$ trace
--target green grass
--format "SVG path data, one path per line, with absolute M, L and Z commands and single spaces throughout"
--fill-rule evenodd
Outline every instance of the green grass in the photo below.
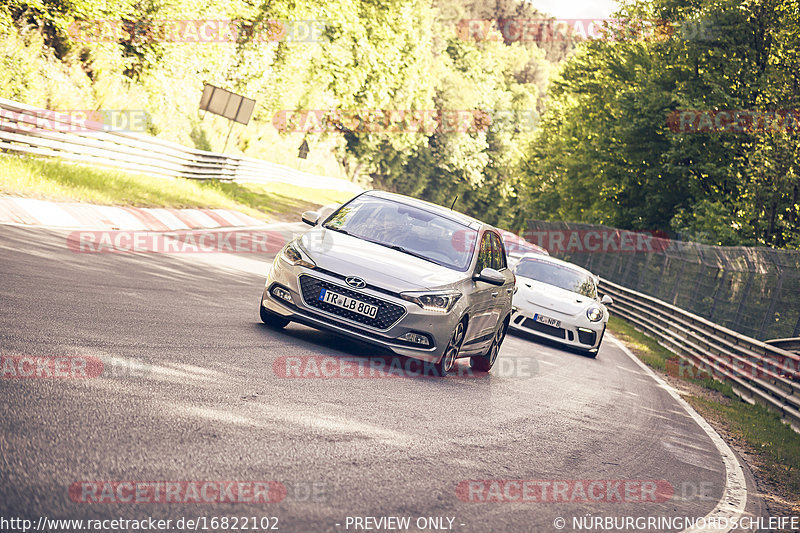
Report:
M 704 389 L 718 394 L 687 395 L 686 399 L 701 415 L 722 425 L 728 433 L 734 436 L 758 458 L 758 471 L 765 479 L 780 486 L 793 495 L 794 507 L 800 510 L 800 435 L 783 422 L 777 414 L 760 405 L 752 405 L 741 400 L 729 384 L 709 378 L 700 379 L 684 376 L 674 376 L 682 380 L 698 385 Z M 654 339 L 638 331 L 629 323 L 619 317 L 610 317 L 609 330 L 622 341 L 644 362 L 652 367 L 663 371 L 667 370 L 666 361 L 678 357 L 657 343 Z
M 759 470 L 769 482 L 783 486 L 795 496 L 795 503 L 800 499 L 800 436 L 786 424 L 782 422 L 777 414 L 760 405 L 753 405 L 741 402 L 731 390 L 729 395 L 734 397 L 731 402 L 725 403 L 697 396 L 690 396 L 685 399 L 704 417 L 722 419 L 728 431 L 743 440 L 751 450 L 762 458 Z
M 73 201 L 107 205 L 155 207 L 192 208 L 198 207 L 234 209 L 260 219 L 279 218 L 321 205 L 342 202 L 352 197 L 353 193 L 298 187 L 281 183 L 259 184 L 244 184 L 207 180 L 201 181 L 155 177 L 99 167 L 74 164 L 69 162 L 3 155 L 0 159 L 0 193 L 4 194 L 61 201 Z
M 664 371 L 666 370 L 666 361 L 676 357 L 674 354 L 662 346 L 654 339 L 636 330 L 633 326 L 623 319 L 616 316 L 610 316 L 608 324 L 608 328 L 616 337 L 622 341 L 645 363 L 654 368 Z

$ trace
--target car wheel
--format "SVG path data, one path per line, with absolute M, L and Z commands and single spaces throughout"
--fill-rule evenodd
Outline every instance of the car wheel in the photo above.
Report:
M 457 325 L 440 361 L 436 366 L 436 370 L 439 376 L 445 376 L 453 368 L 462 344 L 463 344 L 465 331 L 465 321 L 461 320 Z
M 281 329 L 285 327 L 289 324 L 289 320 L 279 316 L 269 311 L 262 305 L 260 305 L 260 316 L 263 323 L 269 326 L 277 329 Z
M 508 321 L 505 321 L 498 329 L 488 350 L 487 353 L 481 356 L 474 356 L 470 358 L 470 367 L 474 370 L 483 372 L 487 372 L 491 369 L 495 362 L 499 353 L 499 350 L 506 335 L 509 323 Z

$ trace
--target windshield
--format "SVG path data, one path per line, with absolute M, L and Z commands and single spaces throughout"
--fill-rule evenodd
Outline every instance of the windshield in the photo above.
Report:
M 519 263 L 515 269 L 515 274 L 520 277 L 528 278 L 574 292 L 593 299 L 597 297 L 596 286 L 593 278 L 582 272 L 558 264 L 532 259 L 526 259 Z
M 457 222 L 422 209 L 387 199 L 366 195 L 362 195 L 340 209 L 324 224 L 325 228 L 343 233 L 389 247 L 436 264 L 460 271 L 466 271 L 470 265 L 477 237 L 477 231 Z

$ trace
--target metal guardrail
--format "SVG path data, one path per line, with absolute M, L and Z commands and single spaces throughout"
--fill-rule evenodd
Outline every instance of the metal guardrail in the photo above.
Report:
M 252 158 L 233 156 L 191 148 L 147 135 L 124 131 L 103 131 L 102 125 L 87 126 L 85 122 L 69 114 L 47 110 L 0 98 L 0 151 L 15 152 L 38 156 L 58 157 L 78 162 L 108 166 L 158 176 L 260 183 L 279 182 L 317 189 L 330 189 L 356 193 L 361 192 L 361 187 L 346 180 L 306 173 L 281 165 Z
M 773 339 L 765 341 L 769 345 L 777 347 L 787 351 L 793 352 L 800 355 L 800 338 L 786 338 L 784 339 Z
M 682 361 L 718 380 L 729 382 L 738 396 L 752 403 L 757 402 L 778 412 L 795 431 L 800 432 L 800 356 L 796 354 L 736 332 L 658 299 L 601 279 L 600 290 L 614 299 L 611 312 L 629 321 L 639 330 L 655 338 L 659 343 L 678 355 Z

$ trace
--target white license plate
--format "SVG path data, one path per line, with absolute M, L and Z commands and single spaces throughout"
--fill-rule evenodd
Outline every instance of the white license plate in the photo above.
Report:
M 560 320 L 538 314 L 535 314 L 533 318 L 534 321 L 539 322 L 543 324 L 557 328 L 561 328 L 561 324 Z
M 378 306 L 372 305 L 346 296 L 323 288 L 319 296 L 320 301 L 345 309 L 370 318 L 375 318 L 378 311 Z

